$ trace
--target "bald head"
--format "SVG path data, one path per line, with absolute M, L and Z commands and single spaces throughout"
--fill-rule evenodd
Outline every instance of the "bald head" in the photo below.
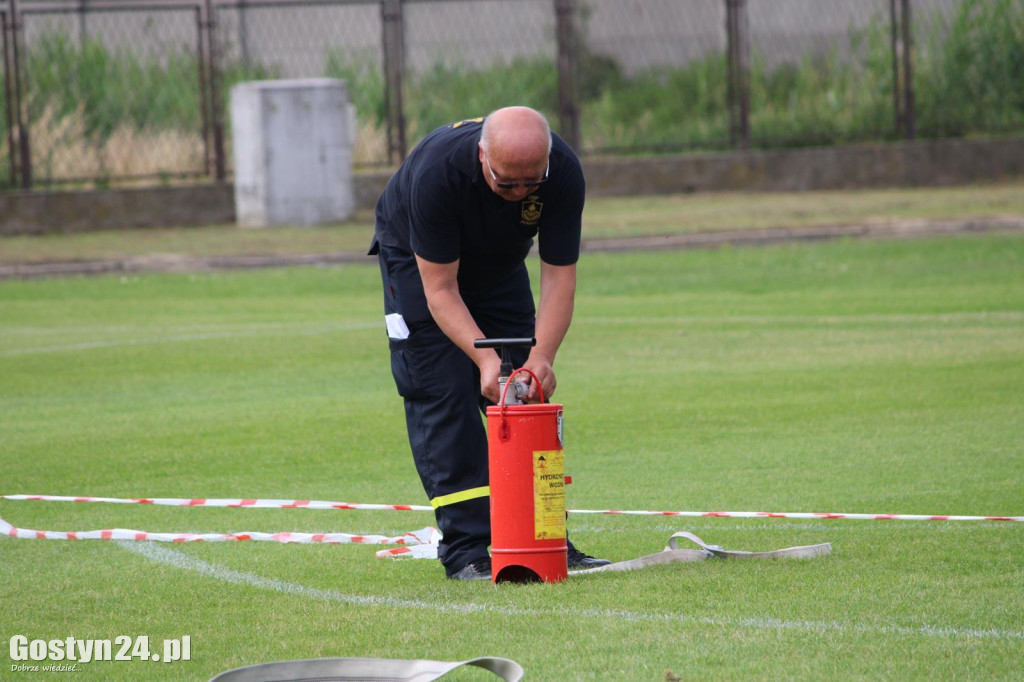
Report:
M 487 116 L 483 124 L 479 146 L 481 164 L 489 166 L 495 175 L 502 180 L 509 181 L 531 180 L 542 177 L 547 169 L 552 140 L 549 124 L 543 115 L 530 107 L 514 106 L 496 110 Z M 501 192 L 490 182 L 493 190 L 507 199 L 515 199 L 526 192 Z
M 486 117 L 481 134 L 481 146 L 485 152 L 496 154 L 547 156 L 551 147 L 551 137 L 549 125 L 546 119 L 540 112 L 525 106 L 514 106 L 496 110 Z

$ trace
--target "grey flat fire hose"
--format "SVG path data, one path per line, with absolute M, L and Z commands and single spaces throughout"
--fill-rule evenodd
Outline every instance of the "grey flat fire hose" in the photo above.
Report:
M 716 545 L 709 545 L 692 533 L 681 531 L 672 535 L 669 540 L 669 545 L 664 551 L 587 570 L 570 571 L 570 575 L 611 571 L 631 571 L 654 565 L 683 562 L 702 561 L 713 558 L 732 559 L 764 559 L 811 558 L 831 554 L 831 543 L 786 548 L 772 551 L 762 552 L 730 551 Z M 698 545 L 701 549 L 687 549 L 678 547 L 678 538 L 684 538 Z
M 464 666 L 475 666 L 489 671 L 508 682 L 517 682 L 522 679 L 525 670 L 517 663 L 509 659 L 490 657 L 481 657 L 459 662 L 362 658 L 334 658 L 276 662 L 249 666 L 226 671 L 212 678 L 210 682 L 349 682 L 426 682 L 439 679 L 451 671 Z

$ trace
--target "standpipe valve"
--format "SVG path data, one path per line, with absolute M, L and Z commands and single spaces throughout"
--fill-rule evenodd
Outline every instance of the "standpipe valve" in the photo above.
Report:
M 536 338 L 496 338 L 492 339 L 478 339 L 474 341 L 474 348 L 492 348 L 498 350 L 501 358 L 501 365 L 499 379 L 499 392 L 501 405 L 521 405 L 526 397 L 529 389 L 528 385 L 521 381 L 515 380 L 510 383 L 506 392 L 506 386 L 515 369 L 509 355 L 509 349 L 515 347 L 532 347 L 536 345 Z

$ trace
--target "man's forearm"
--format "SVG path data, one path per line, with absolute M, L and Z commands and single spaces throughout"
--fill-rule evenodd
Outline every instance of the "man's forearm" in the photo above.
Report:
M 454 343 L 479 365 L 485 360 L 494 355 L 493 351 L 488 349 L 478 349 L 474 347 L 474 340 L 483 336 L 483 335 L 458 292 L 449 290 L 441 290 L 430 293 L 427 298 L 428 308 L 437 325 L 445 334 Z
M 444 264 L 431 263 L 417 256 L 417 262 L 420 272 L 429 311 L 442 332 L 477 364 L 482 370 L 487 363 L 493 363 L 497 357 L 491 349 L 476 349 L 473 342 L 483 335 L 461 296 L 457 282 L 458 263 Z
M 530 356 L 543 357 L 549 364 L 553 362 L 571 323 L 574 307 L 574 299 L 576 284 L 576 266 L 554 266 L 542 265 L 541 293 L 535 334 L 538 342 Z

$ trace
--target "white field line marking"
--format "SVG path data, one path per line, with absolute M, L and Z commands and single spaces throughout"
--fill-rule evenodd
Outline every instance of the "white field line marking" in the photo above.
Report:
M 375 321 L 299 329 L 258 329 L 242 331 L 216 332 L 165 336 L 136 339 L 127 339 L 89 342 L 34 348 L 28 348 L 0 351 L 0 355 L 5 357 L 47 353 L 87 350 L 123 346 L 147 345 L 167 343 L 187 342 L 271 335 L 310 335 L 369 329 L 376 327 L 384 328 L 382 323 Z
M 314 599 L 363 606 L 384 606 L 423 609 L 444 613 L 488 613 L 506 616 L 532 617 L 543 616 L 569 616 L 605 619 L 612 618 L 634 622 L 671 622 L 703 624 L 718 627 L 732 627 L 775 630 L 795 630 L 819 632 L 831 631 L 887 635 L 974 639 L 1024 640 L 1024 631 L 943 627 L 925 624 L 917 627 L 890 625 L 849 624 L 838 621 L 787 621 L 768 617 L 730 618 L 695 617 L 672 613 L 647 613 L 613 609 L 575 609 L 567 606 L 548 609 L 530 609 L 474 603 L 436 603 L 427 601 L 368 595 L 351 595 L 332 589 L 316 588 L 223 567 L 153 543 L 143 542 L 117 542 L 122 548 L 157 562 L 233 584 L 244 585 Z
M 592 316 L 580 315 L 573 320 L 602 324 L 697 323 L 757 323 L 774 324 L 786 322 L 832 324 L 847 322 L 954 322 L 962 320 L 1024 320 L 1024 311 L 964 311 L 966 312 L 903 314 L 815 315 L 806 316 L 794 315 L 756 316 L 752 315 L 684 316 Z M 136 325 L 81 325 L 36 327 L 0 326 L 0 335 L 42 336 L 55 334 L 112 333 L 135 332 L 140 331 Z M 175 325 L 166 330 L 186 331 L 192 334 L 237 333 L 244 335 L 263 332 L 302 330 L 293 323 L 267 323 L 204 325 Z M 354 328 L 373 327 L 375 323 L 361 322 Z
M 1024 311 L 993 311 L 932 314 L 879 314 L 836 316 L 655 316 L 594 317 L 579 316 L 576 322 L 599 324 L 703 324 L 710 323 L 729 324 L 778 324 L 782 323 L 803 324 L 809 323 L 834 325 L 843 323 L 874 322 L 910 323 L 921 322 L 954 322 L 964 320 L 995 321 L 1024 321 Z M 125 339 L 2 351 L 0 356 L 10 356 L 122 346 L 242 337 L 271 333 L 313 334 L 366 329 L 376 327 L 378 322 L 360 322 L 348 324 L 304 329 L 291 328 L 285 325 L 263 324 L 241 330 L 217 332 L 203 331 L 204 327 L 193 333 L 138 339 Z M 132 327 L 120 327 L 0 328 L 0 334 L 39 334 L 93 331 L 105 332 L 130 331 Z
M 873 314 L 818 316 L 781 315 L 775 316 L 726 315 L 718 316 L 628 316 L 616 317 L 579 315 L 573 319 L 574 324 L 583 323 L 606 324 L 731 324 L 815 324 L 832 325 L 850 323 L 876 322 L 881 323 L 915 323 L 928 322 L 949 323 L 974 320 L 979 321 L 1024 321 L 1024 311 L 991 311 L 989 312 L 978 312 L 902 314 Z
M 84 325 L 46 326 L 0 326 L 0 335 L 29 335 L 44 336 L 58 334 L 81 334 L 85 333 L 98 334 L 133 333 L 150 330 L 154 327 L 131 324 L 94 325 L 83 324 Z M 177 324 L 160 327 L 164 332 L 175 331 L 179 332 L 204 333 L 225 331 L 286 330 L 305 327 L 307 323 L 285 322 L 242 322 L 240 323 L 205 324 Z

